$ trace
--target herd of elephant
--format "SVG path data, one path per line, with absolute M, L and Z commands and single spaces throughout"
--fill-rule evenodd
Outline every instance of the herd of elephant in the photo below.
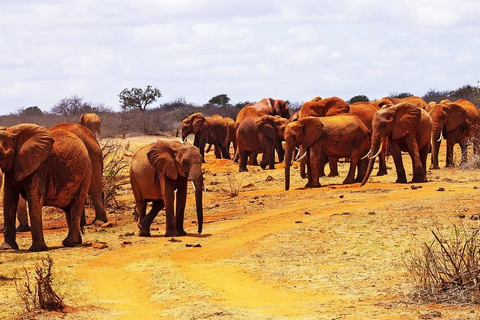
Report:
M 216 146 L 216 157 L 231 159 L 228 153 L 230 142 L 234 145 L 235 159 L 239 165 L 239 171 L 248 171 L 246 164 L 257 165 L 257 153 L 263 153 L 260 167 L 274 169 L 276 151 L 279 162 L 285 161 L 285 190 L 290 188 L 290 167 L 294 159 L 300 161 L 302 178 L 308 178 L 305 187 L 320 187 L 319 178 L 325 174 L 324 169 L 326 162 L 330 167 L 329 177 L 338 175 L 337 162 L 339 158 L 349 158 L 350 168 L 343 183 L 348 184 L 360 181 L 364 185 L 370 177 L 376 157 L 379 161 L 378 176 L 387 174 L 385 158 L 388 151 L 393 155 L 397 176 L 396 183 L 406 183 L 407 179 L 402 159 L 402 152 L 407 152 L 411 158 L 413 169 L 413 182 L 425 182 L 426 178 L 428 153 L 432 154 L 430 169 L 438 169 L 438 155 L 442 137 L 447 141 L 446 166 L 453 166 L 453 147 L 457 142 L 461 148 L 461 162 L 467 162 L 467 145 L 472 144 L 477 154 L 480 139 L 478 130 L 480 119 L 477 107 L 469 101 L 462 99 L 456 101 L 444 100 L 439 103 L 433 102 L 428 103 L 420 97 L 411 96 L 403 98 L 385 98 L 375 101 L 349 104 L 339 97 L 322 98 L 316 97 L 302 105 L 300 110 L 291 115 L 285 101 L 266 98 L 256 103 L 247 105 L 238 113 L 236 121 L 216 115 L 207 118 L 200 113 L 193 114 L 183 121 L 181 137 L 185 140 L 190 133 L 195 134 L 194 145 L 198 147 L 203 156 L 206 143 Z
M 337 162 L 339 158 L 348 158 L 350 163 L 349 171 L 343 183 L 367 182 L 373 169 L 375 158 L 379 159 L 378 175 L 388 174 L 385 158 L 388 151 L 393 155 L 397 176 L 396 183 L 407 183 L 401 152 L 408 152 L 413 166 L 413 182 L 426 182 L 427 158 L 431 151 L 431 169 L 438 169 L 438 154 L 442 137 L 447 141 L 446 166 L 453 166 L 453 146 L 459 142 L 461 149 L 461 162 L 467 162 L 467 145 L 473 144 L 475 154 L 479 149 L 478 137 L 479 112 L 474 104 L 466 100 L 432 102 L 427 104 L 422 98 L 412 96 L 400 99 L 386 98 L 372 102 L 347 103 L 339 97 L 323 98 L 317 97 L 303 104 L 300 110 L 291 115 L 287 103 L 282 100 L 267 98 L 241 109 L 235 120 L 217 115 L 208 117 L 196 112 L 182 121 L 182 136 L 183 142 L 161 139 L 137 150 L 132 157 L 129 175 L 135 202 L 135 216 L 140 236 L 150 236 L 150 226 L 160 210 L 166 208 L 166 237 L 187 235 L 183 226 L 188 184 L 191 181 L 194 191 L 197 217 L 198 233 L 202 233 L 204 184 L 202 169 L 207 144 L 213 145 L 216 158 L 231 159 L 229 144 L 233 144 L 234 161 L 238 161 L 239 171 L 248 171 L 247 165 L 257 165 L 257 154 L 262 153 L 260 167 L 274 169 L 275 161 L 285 161 L 285 190 L 290 189 L 290 169 L 294 160 L 300 161 L 302 177 L 307 179 L 306 187 L 319 187 L 326 162 L 330 167 L 330 176 L 338 175 Z M 43 235 L 42 206 L 56 206 L 65 212 L 69 233 L 62 243 L 69 247 L 82 244 L 81 231 L 85 222 L 84 204 L 89 194 L 95 207 L 95 221 L 108 222 L 102 199 L 102 182 L 103 160 L 101 148 L 96 138 L 100 138 L 100 118 L 94 114 L 85 114 L 80 120 L 80 124 L 64 123 L 48 129 L 35 124 L 21 124 L 9 127 L 0 127 L 0 167 L 4 175 L 4 242 L 0 245 L 0 249 L 17 249 L 16 232 L 31 229 L 32 239 L 31 252 L 48 250 Z M 194 145 L 184 142 L 189 134 L 194 134 Z M 20 223 L 19 229 L 15 228 L 17 213 Z M 27 204 L 31 227 L 28 223 L 25 200 Z M 146 212 L 148 202 L 152 202 L 151 211 Z

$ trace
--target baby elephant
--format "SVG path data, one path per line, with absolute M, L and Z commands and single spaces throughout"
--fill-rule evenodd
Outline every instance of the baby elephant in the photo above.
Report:
M 136 212 L 141 236 L 150 236 L 150 226 L 160 210 L 165 207 L 166 213 L 166 237 L 187 235 L 183 227 L 188 181 L 192 181 L 195 193 L 198 227 L 198 233 L 202 233 L 203 215 L 202 197 L 203 187 L 203 176 L 201 167 L 203 159 L 198 149 L 191 145 L 185 144 L 175 141 L 159 140 L 154 143 L 140 148 L 132 157 L 130 172 L 130 180 L 136 204 Z M 147 202 L 152 202 L 152 208 L 146 216 L 146 208 Z M 174 203 L 174 190 L 176 190 L 176 215 Z

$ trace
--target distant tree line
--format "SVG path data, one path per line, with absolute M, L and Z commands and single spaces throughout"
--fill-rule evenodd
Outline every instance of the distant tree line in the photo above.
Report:
M 51 108 L 50 112 L 43 112 L 37 105 L 20 109 L 14 113 L 6 116 L 0 116 L 0 125 L 9 126 L 23 122 L 36 123 L 46 127 L 50 127 L 60 122 L 73 122 L 77 123 L 81 114 L 93 112 L 100 114 L 102 121 L 102 137 L 123 135 L 154 134 L 169 132 L 174 135 L 181 126 L 181 121 L 192 113 L 201 112 L 207 116 L 218 114 L 235 119 L 239 110 L 249 103 L 253 103 L 255 101 L 243 101 L 232 104 L 227 94 L 220 94 L 213 97 L 206 103 L 202 105 L 187 102 L 185 98 L 181 96 L 171 101 L 151 107 L 156 100 L 162 96 L 159 89 L 148 85 L 145 89 L 137 88 L 123 89 L 118 96 L 122 112 L 117 112 L 101 103 L 93 103 L 77 95 L 63 98 Z M 421 97 L 428 102 L 432 101 L 439 102 L 444 99 L 456 100 L 465 98 L 480 107 L 480 90 L 479 86 L 466 85 L 454 90 L 443 91 L 431 89 Z M 357 95 L 346 101 L 350 103 L 371 100 L 365 95 Z M 301 108 L 302 102 L 292 102 L 286 100 L 292 112 Z M 388 96 L 400 98 L 412 95 L 408 92 L 390 92 Z

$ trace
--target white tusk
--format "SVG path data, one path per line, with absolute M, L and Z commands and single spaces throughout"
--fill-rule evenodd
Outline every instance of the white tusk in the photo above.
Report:
M 371 151 L 371 148 L 368 153 L 364 156 L 361 158 L 361 160 L 365 159 L 370 155 Z
M 443 136 L 442 132 L 440 132 L 440 136 L 438 140 L 436 141 L 439 142 L 442 140 Z
M 380 145 L 380 147 L 378 151 L 374 156 L 368 158 L 373 159 L 375 158 L 381 153 L 383 145 L 381 140 Z
M 195 185 L 193 181 L 191 181 L 192 185 L 193 188 L 196 193 L 196 189 Z
M 185 139 L 182 139 L 182 143 L 185 143 L 187 140 L 187 138 L 183 138 Z
M 306 150 L 303 155 L 300 157 L 296 159 L 296 161 L 300 161 L 301 160 L 306 156 L 307 152 Z

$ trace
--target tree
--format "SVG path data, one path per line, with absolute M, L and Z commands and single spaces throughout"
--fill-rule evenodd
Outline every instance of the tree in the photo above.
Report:
M 411 96 L 412 96 L 414 95 L 408 92 L 404 92 L 400 93 L 396 92 L 390 92 L 389 95 L 389 97 L 396 98 L 403 98 Z
M 369 98 L 365 95 L 357 95 L 353 97 L 349 100 L 349 102 L 347 103 L 352 104 L 356 102 L 369 102 Z
M 85 102 L 82 98 L 77 95 L 73 95 L 62 99 L 51 109 L 51 113 L 59 115 L 78 115 L 84 113 L 93 112 L 92 108 L 91 103 Z
M 208 103 L 213 104 L 219 106 L 225 106 L 229 104 L 230 100 L 230 98 L 226 95 L 228 94 L 221 94 L 211 98 L 208 102 Z
M 18 115 L 34 116 L 43 114 L 42 110 L 37 106 L 30 106 L 32 107 L 23 108 L 17 111 Z
M 120 92 L 119 97 L 119 101 L 121 105 L 121 108 L 125 110 L 130 109 L 139 109 L 144 112 L 148 106 L 162 96 L 160 90 L 157 88 L 152 88 L 149 84 L 145 90 L 138 88 L 134 88 L 128 89 L 126 88 Z

